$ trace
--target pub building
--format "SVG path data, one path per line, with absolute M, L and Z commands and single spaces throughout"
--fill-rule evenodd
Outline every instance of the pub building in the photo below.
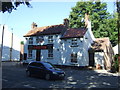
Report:
M 24 36 L 25 40 L 26 40 L 24 44 L 24 58 L 23 62 L 25 62 L 27 63 L 31 61 L 42 61 L 49 62 L 55 65 L 60 65 L 77 66 L 90 66 L 88 65 L 95 66 L 98 62 L 104 69 L 104 60 L 102 60 L 102 63 L 99 63 L 99 61 L 95 58 L 99 58 L 97 57 L 89 57 L 91 56 L 89 50 L 94 42 L 95 40 L 94 36 L 91 30 L 91 23 L 89 19 L 87 13 L 85 16 L 85 27 L 77 28 L 69 28 L 69 21 L 68 19 L 64 19 L 64 23 L 63 24 L 40 27 L 37 27 L 37 24 L 33 22 L 31 26 L 32 26 L 30 31 L 25 35 Z M 91 58 L 93 59 L 90 59 Z

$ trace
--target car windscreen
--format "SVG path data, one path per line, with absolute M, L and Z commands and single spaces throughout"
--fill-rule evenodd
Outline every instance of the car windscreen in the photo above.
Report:
M 53 69 L 55 68 L 52 64 L 46 63 L 44 63 L 44 65 L 46 68 Z

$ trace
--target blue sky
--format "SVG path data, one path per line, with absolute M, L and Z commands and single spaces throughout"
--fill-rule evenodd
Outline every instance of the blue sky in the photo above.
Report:
M 0 15 L 2 15 L 2 22 L 0 19 L 0 24 L 5 24 L 9 26 L 9 29 L 10 31 L 12 27 L 13 29 L 13 33 L 18 36 L 18 37 L 23 38 L 23 34 L 24 36 L 31 28 L 31 26 L 32 22 L 36 22 L 38 25 L 38 27 L 53 25 L 62 24 L 64 18 L 68 18 L 72 7 L 74 7 L 76 4 L 76 2 L 31 2 L 31 6 L 32 4 L 33 8 L 28 8 L 27 6 L 23 5 L 20 6 L 10 14 L 6 12 L 7 13 L 2 14 L 1 12 Z M 115 6 L 114 6 L 113 2 L 108 2 L 108 11 L 113 12 L 114 9 L 115 11 Z

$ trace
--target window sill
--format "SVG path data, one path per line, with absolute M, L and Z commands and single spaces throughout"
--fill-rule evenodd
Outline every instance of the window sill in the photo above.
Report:
M 53 59 L 53 57 L 49 57 L 46 59 Z
M 71 47 L 78 47 L 78 45 L 71 45 Z
M 32 56 L 31 58 L 29 57 L 28 59 L 32 59 Z
M 71 63 L 71 65 L 76 66 L 78 66 L 78 63 L 73 63 L 75 62 Z

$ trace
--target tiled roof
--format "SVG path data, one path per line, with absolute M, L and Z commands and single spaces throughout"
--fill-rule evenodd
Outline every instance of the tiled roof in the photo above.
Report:
M 71 29 L 67 29 L 67 30 L 61 38 L 62 39 L 70 38 L 74 38 L 83 37 L 87 30 L 84 28 L 76 28 L 78 29 L 74 28 L 69 28 Z
M 31 36 L 44 35 L 58 34 L 62 33 L 60 34 L 63 34 L 64 33 L 66 29 L 64 25 L 62 24 L 58 25 L 55 25 L 42 27 L 37 27 L 32 30 L 31 30 L 25 35 L 23 36 L 26 37 Z
M 106 38 L 96 38 L 96 39 L 92 45 L 91 48 L 96 51 L 100 51 L 100 50 L 104 51 L 104 50 L 108 45 L 109 47 L 110 42 L 108 37 L 104 37 Z

